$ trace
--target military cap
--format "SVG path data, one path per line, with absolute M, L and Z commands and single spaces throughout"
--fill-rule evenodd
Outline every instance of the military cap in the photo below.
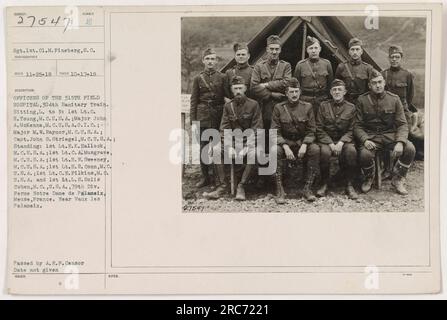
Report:
M 288 87 L 295 88 L 300 88 L 300 84 L 297 78 L 293 77 L 292 78 L 291 77 L 289 81 L 288 79 Z
M 403 55 L 403 50 L 401 46 L 395 45 L 393 45 L 389 47 L 389 56 L 391 56 L 393 54 L 397 53 L 401 54 L 402 57 Z
M 339 79 L 334 79 L 331 83 L 330 88 L 332 89 L 333 87 L 342 86 L 346 87 L 345 83 L 343 83 L 345 82 Z
M 245 84 L 244 78 L 240 76 L 237 76 L 233 77 L 231 81 L 231 85 L 236 85 Z
M 363 42 L 360 39 L 356 38 L 352 38 L 349 42 L 349 45 L 348 45 L 350 49 L 352 46 L 363 46 Z
M 215 50 L 212 48 L 207 48 L 203 51 L 202 55 L 202 59 L 203 58 L 209 55 L 216 54 Z
M 267 39 L 267 45 L 274 44 L 281 44 L 281 40 L 279 36 L 277 35 L 270 35 Z
M 307 36 L 305 44 L 306 49 L 307 48 L 315 43 L 318 43 L 319 45 L 320 42 L 317 38 L 309 36 Z
M 370 72 L 369 79 L 370 82 L 371 80 L 380 76 L 381 77 L 383 77 L 383 75 L 378 71 L 374 69 Z
M 233 46 L 234 53 L 235 52 L 239 51 L 237 50 L 242 50 L 244 49 L 248 51 L 249 51 L 248 47 L 246 43 L 235 43 Z

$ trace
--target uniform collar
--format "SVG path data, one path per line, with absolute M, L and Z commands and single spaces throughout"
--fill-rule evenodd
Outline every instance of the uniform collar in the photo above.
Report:
M 309 61 L 313 63 L 315 63 L 319 61 L 320 60 L 319 56 L 318 58 L 309 58 Z
M 287 99 L 287 104 L 291 107 L 293 108 L 299 105 L 300 101 L 299 99 L 295 102 L 291 102 L 288 100 Z
M 339 102 L 336 102 L 334 99 L 333 102 L 334 106 L 339 107 L 343 105 L 345 100 L 344 99 Z
M 267 59 L 268 64 L 272 66 L 276 66 L 278 64 L 279 60 L 280 59 L 277 59 L 273 60 L 269 58 L 270 59 Z
M 236 64 L 236 68 L 240 70 L 240 69 L 244 69 L 248 67 L 249 65 L 247 61 L 246 63 L 242 64 Z
M 211 75 L 215 73 L 217 71 L 215 69 L 207 70 L 205 68 L 204 72 L 205 74 L 210 76 Z
M 349 62 L 351 65 L 359 65 L 363 62 L 362 61 L 361 59 L 355 60 L 351 58 L 350 57 Z
M 370 94 L 373 98 L 377 100 L 380 99 L 384 98 L 385 94 L 386 96 L 386 91 L 383 92 L 379 94 L 375 94 L 377 93 L 370 92 Z
M 232 101 L 236 103 L 236 105 L 241 105 L 245 103 L 247 99 L 247 98 L 248 97 L 244 96 L 239 100 L 238 100 L 235 98 L 234 97 Z
M 400 71 L 401 70 L 401 66 L 397 67 L 390 67 L 390 70 L 396 72 L 396 71 Z

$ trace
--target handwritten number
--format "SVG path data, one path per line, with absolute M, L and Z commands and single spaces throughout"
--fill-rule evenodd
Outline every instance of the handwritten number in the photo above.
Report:
M 44 18 L 39 19 L 38 24 L 41 25 L 45 25 L 46 23 L 47 17 L 42 17 Z
M 33 27 L 36 20 L 36 17 L 34 16 L 28 16 L 27 19 L 32 19 L 31 27 Z
M 21 23 L 22 25 L 24 21 L 23 16 L 19 16 L 19 21 L 16 23 L 20 25 Z
M 66 18 L 68 17 L 64 18 L 64 21 L 66 21 L 64 31 L 63 30 L 64 34 L 66 30 L 67 30 L 68 26 L 72 24 L 72 19 L 70 18 Z
M 61 16 L 58 16 L 56 21 L 54 18 L 51 20 L 51 24 L 54 24 L 52 25 L 57 26 L 58 22 L 59 23 Z

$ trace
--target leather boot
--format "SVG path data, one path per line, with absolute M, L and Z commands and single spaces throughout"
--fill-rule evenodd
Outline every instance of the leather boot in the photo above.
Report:
M 244 185 L 241 183 L 239 183 L 237 187 L 236 198 L 234 199 L 241 201 L 245 201 L 246 199 Z
M 308 168 L 307 171 L 306 175 L 306 179 L 305 184 L 302 191 L 303 195 L 307 201 L 312 202 L 316 200 L 316 198 L 311 189 L 316 175 L 316 172 L 314 168 Z
M 406 175 L 410 166 L 411 165 L 406 165 L 400 162 L 400 159 L 396 164 L 393 171 L 393 176 L 391 184 L 395 188 L 397 193 L 401 195 L 407 195 L 408 193 L 404 185 Z
M 195 185 L 196 188 L 201 188 L 210 184 L 210 179 L 208 169 L 208 165 L 204 164 L 200 164 L 201 168 L 202 175 L 201 180 L 197 183 Z
M 215 190 L 211 192 L 204 192 L 203 195 L 206 199 L 215 200 L 219 199 L 224 196 L 227 192 L 227 188 L 228 189 L 226 184 L 220 184 Z
M 350 179 L 347 183 L 346 190 L 346 194 L 347 194 L 349 199 L 355 200 L 358 199 L 358 195 L 354 188 L 351 180 Z
M 282 180 L 282 176 L 280 172 L 278 172 L 274 175 L 276 187 L 276 196 L 275 200 L 277 204 L 285 204 L 285 193 L 283 187 Z
M 329 168 L 321 168 L 321 185 L 319 189 L 317 190 L 316 195 L 318 197 L 324 197 L 326 194 L 328 188 L 329 178 Z
M 364 180 L 361 187 L 362 192 L 365 193 L 369 192 L 371 190 L 375 175 L 375 162 L 373 161 L 372 165 L 369 167 L 365 168 L 361 168 L 362 173 L 364 177 Z

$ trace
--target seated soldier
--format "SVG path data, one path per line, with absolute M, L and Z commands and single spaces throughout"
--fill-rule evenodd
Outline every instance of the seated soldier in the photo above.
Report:
M 354 199 L 359 198 L 352 184 L 354 177 L 357 164 L 357 152 L 353 140 L 353 135 L 352 131 L 355 118 L 355 106 L 344 99 L 346 92 L 345 84 L 342 80 L 336 79 L 331 84 L 330 94 L 333 98 L 322 102 L 318 110 L 316 118 L 316 134 L 320 150 L 320 160 L 321 186 L 316 195 L 320 197 L 325 196 L 327 189 L 330 176 L 330 160 L 332 155 L 339 157 L 340 168 L 344 170 L 346 181 L 346 192 L 349 198 Z
M 375 153 L 382 150 L 387 150 L 392 151 L 392 158 L 397 160 L 393 172 L 392 184 L 400 195 L 407 195 L 408 193 L 404 185 L 404 181 L 409 168 L 413 161 L 415 154 L 415 150 L 414 146 L 408 139 L 409 130 L 403 107 L 399 96 L 384 90 L 385 82 L 383 76 L 378 72 L 374 70 L 371 75 L 369 81 L 369 85 L 370 91 L 360 96 L 358 100 L 357 108 L 356 121 L 354 127 L 354 135 L 359 144 L 360 150 L 360 164 L 364 179 L 362 186 L 362 192 L 366 193 L 371 189 L 375 174 Z
M 293 161 L 299 159 L 303 159 L 306 163 L 305 184 L 303 190 L 304 197 L 309 201 L 315 201 L 316 199 L 311 189 L 319 166 L 320 151 L 318 145 L 314 143 L 316 130 L 314 113 L 312 104 L 299 100 L 301 91 L 299 83 L 296 78 L 292 78 L 289 82 L 286 92 L 288 100 L 275 105 L 273 112 L 271 129 L 277 130 L 277 145 L 269 151 L 277 155 L 277 170 L 275 177 L 277 192 L 277 196 L 276 200 L 278 204 L 285 204 L 285 195 L 282 184 L 282 172 L 286 160 Z
M 209 193 L 204 193 L 204 197 L 211 199 L 218 199 L 228 192 L 227 182 L 226 182 L 224 165 L 229 164 L 236 159 L 242 160 L 246 159 L 245 167 L 240 181 L 237 188 L 236 200 L 246 200 L 245 187 L 252 172 L 255 167 L 256 144 L 255 137 L 257 129 L 262 129 L 263 125 L 260 107 L 256 101 L 246 97 L 245 93 L 247 89 L 244 79 L 240 76 L 232 77 L 231 88 L 234 98 L 229 102 L 224 105 L 223 114 L 220 127 L 222 141 L 215 146 L 213 151 L 214 155 L 219 155 L 225 162 L 216 165 L 220 184 L 217 189 Z M 238 148 L 237 142 L 238 138 L 242 138 L 241 148 Z M 229 130 L 234 130 L 230 136 L 224 132 Z M 236 145 L 232 139 L 236 136 Z M 238 137 L 238 131 L 242 134 Z

